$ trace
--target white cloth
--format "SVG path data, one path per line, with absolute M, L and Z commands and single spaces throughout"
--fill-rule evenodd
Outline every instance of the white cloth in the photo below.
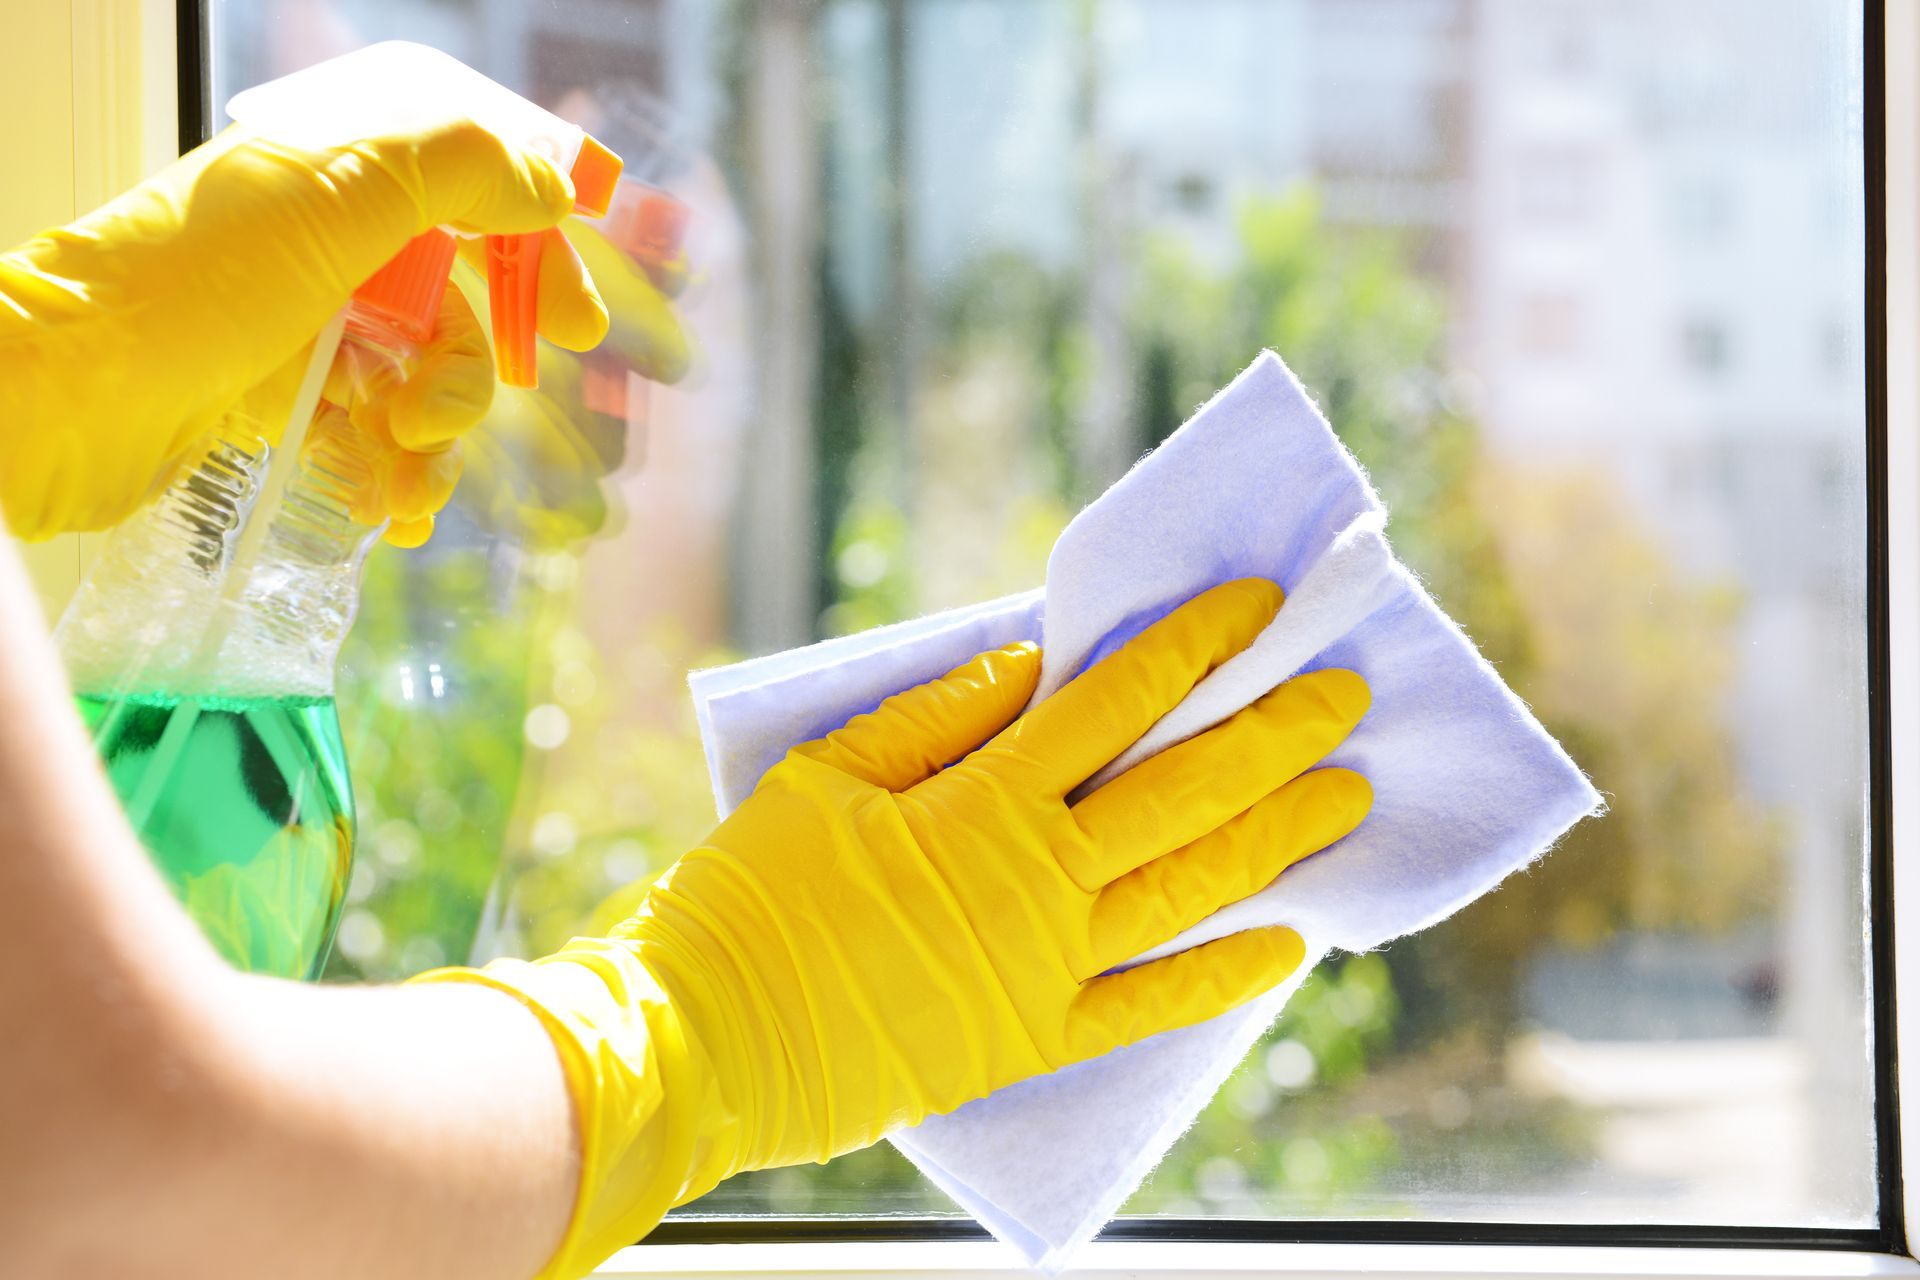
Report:
M 1269 351 L 1073 521 L 1054 548 L 1045 589 L 693 675 L 691 682 L 720 810 L 729 812 L 790 746 L 831 730 L 895 692 L 944 673 L 979 651 L 1021 639 L 1043 639 L 1042 697 L 1199 590 L 1240 576 L 1268 576 L 1286 589 L 1286 604 L 1253 646 L 1214 672 L 1096 781 L 1214 724 L 1299 671 L 1345 666 L 1365 676 L 1373 695 L 1370 714 L 1327 762 L 1356 769 L 1374 785 L 1374 807 L 1358 831 L 1151 953 L 1155 957 L 1254 925 L 1285 923 L 1302 933 L 1309 956 L 1364 951 L 1443 919 L 1543 853 L 1575 822 L 1601 807 L 1594 788 L 1386 546 L 1383 509 L 1361 470 L 1281 361 Z M 1201 1026 L 1170 1033 L 987 1097 L 896 1136 L 895 1143 L 964 1208 L 1042 1267 L 1055 1268 L 1108 1220 L 1229 1075 L 1311 966 L 1283 989 Z

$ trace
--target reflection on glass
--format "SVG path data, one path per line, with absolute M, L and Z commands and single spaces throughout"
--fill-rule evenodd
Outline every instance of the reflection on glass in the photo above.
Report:
M 687 384 L 607 399 L 604 378 L 551 351 L 539 399 L 503 394 L 444 529 L 426 551 L 374 563 L 341 702 L 367 832 L 333 972 L 383 978 L 444 961 L 550 946 L 618 909 L 712 820 L 681 679 L 687 667 L 1034 585 L 1064 519 L 1268 344 L 1292 363 L 1392 504 L 1396 544 L 1612 801 L 1540 867 L 1427 934 L 1324 966 L 1128 1209 L 1147 1214 L 1860 1225 L 1873 1221 L 1871 1053 L 1863 945 L 1864 495 L 1858 5 L 1796 1 L 1120 0 L 1074 6 L 967 0 L 512 5 L 415 0 L 229 0 L 217 10 L 219 94 L 373 38 L 427 39 L 575 118 L 667 129 L 678 160 L 652 181 L 685 205 L 699 367 Z M 833 1163 L 736 1179 L 694 1212 L 937 1213 L 951 1208 L 886 1147 Z M 619 336 L 621 272 L 646 272 L 619 244 L 601 243 Z

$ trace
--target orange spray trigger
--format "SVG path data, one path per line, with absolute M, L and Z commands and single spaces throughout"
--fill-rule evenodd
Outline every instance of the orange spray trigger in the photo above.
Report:
M 536 339 L 538 315 L 539 274 L 545 232 L 487 236 L 488 282 L 497 376 L 504 385 L 525 388 L 538 387 Z M 595 216 L 605 215 L 622 169 L 621 157 L 584 133 L 570 173 L 575 189 L 574 211 Z
M 349 319 L 349 325 L 366 325 L 369 316 L 413 342 L 424 342 L 432 333 L 456 253 L 457 242 L 449 232 L 434 227 L 410 241 L 398 254 L 355 290 L 353 297 L 357 310 Z
M 579 150 L 570 169 L 570 178 L 575 189 L 574 212 L 593 217 L 604 217 L 613 199 L 620 174 L 624 166 L 620 156 L 603 145 L 590 134 L 583 134 Z
M 327 60 L 233 96 L 228 109 L 235 120 L 278 142 L 312 149 L 405 130 L 421 119 L 464 115 L 499 137 L 568 169 L 574 192 L 573 211 L 603 217 L 616 190 L 624 162 L 587 132 L 438 50 L 405 41 L 387 41 Z M 489 237 L 488 268 L 498 374 L 509 385 L 532 387 L 537 383 L 535 352 L 541 238 L 538 234 Z M 437 299 L 428 289 L 427 267 L 437 270 L 445 247 L 436 245 L 432 263 L 423 248 L 409 264 L 370 286 L 376 301 L 411 317 L 420 298 Z
M 526 389 L 538 386 L 536 343 L 539 271 L 545 232 L 487 236 L 487 264 L 490 306 L 497 376 L 503 384 Z

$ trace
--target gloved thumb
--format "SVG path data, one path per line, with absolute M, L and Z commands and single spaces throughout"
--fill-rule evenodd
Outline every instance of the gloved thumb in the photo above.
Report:
M 887 790 L 902 791 L 920 783 L 990 739 L 1017 718 L 1037 687 L 1041 662 L 1039 645 L 1021 642 L 981 654 L 942 677 L 888 698 L 873 712 L 859 716 L 825 738 L 795 748 L 796 752 Z
M 1150 1036 L 1208 1021 L 1248 1002 L 1291 977 L 1306 959 L 1303 938 L 1290 927 L 1276 925 L 1235 933 L 1122 972 L 1097 977 L 1083 987 L 1069 1014 L 1067 1037 L 1071 1062 L 1094 1058 Z
M 569 237 L 557 228 L 545 231 L 545 241 L 540 258 L 536 326 L 541 336 L 565 350 L 586 351 L 596 347 L 609 331 L 609 313 L 594 280 Z M 483 240 L 464 240 L 458 252 L 479 276 L 487 272 L 487 245 Z

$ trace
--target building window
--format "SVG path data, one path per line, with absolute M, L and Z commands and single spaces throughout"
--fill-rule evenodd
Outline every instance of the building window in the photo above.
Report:
M 1686 368 L 1703 377 L 1720 377 L 1727 369 L 1730 358 L 1730 344 L 1726 327 L 1721 322 L 1710 319 L 1695 319 L 1685 323 L 1681 330 L 1681 352 Z
M 1521 218 L 1546 224 L 1569 224 L 1599 217 L 1608 192 L 1603 156 L 1593 148 L 1563 146 L 1531 148 L 1522 153 L 1515 165 L 1517 189 L 1516 210 Z
M 1544 360 L 1556 360 L 1568 358 L 1577 352 L 1581 341 L 1582 310 L 1579 298 L 1567 293 L 1552 292 L 1533 295 L 1525 300 L 1518 317 L 1521 338 L 1520 348 L 1528 357 Z
M 1673 224 L 1679 236 L 1689 241 L 1710 242 L 1728 233 L 1734 225 L 1738 204 L 1733 191 L 1723 178 L 1710 174 L 1689 174 L 1674 181 L 1670 195 L 1670 210 Z

